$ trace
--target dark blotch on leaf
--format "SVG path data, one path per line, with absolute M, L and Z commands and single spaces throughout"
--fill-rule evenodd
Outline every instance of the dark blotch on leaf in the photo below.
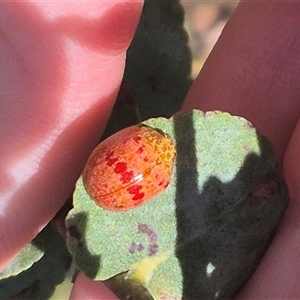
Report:
M 156 254 L 159 250 L 159 247 L 157 243 L 157 236 L 156 232 L 147 225 L 145 224 L 139 223 L 138 226 L 138 233 L 143 233 L 147 235 L 148 239 L 148 244 L 149 242 L 148 249 L 148 256 L 152 256 Z
M 280 194 L 282 189 L 281 190 L 282 181 L 281 176 L 278 170 L 274 169 L 273 169 L 262 178 L 259 182 L 254 188 L 251 193 L 251 196 L 256 197 L 262 198 L 266 200 L 272 199 L 275 195 Z
M 73 225 L 72 225 L 68 227 L 68 229 L 70 236 L 74 238 L 79 241 L 80 241 L 81 237 L 82 236 L 80 231 L 78 230 L 77 226 Z
M 159 250 L 159 246 L 156 244 L 152 244 L 151 246 L 151 243 L 148 247 L 148 256 L 154 256 Z
M 140 243 L 138 244 L 134 242 L 132 242 L 128 249 L 128 251 L 132 254 L 136 253 L 137 252 L 141 251 L 145 248 L 143 244 Z

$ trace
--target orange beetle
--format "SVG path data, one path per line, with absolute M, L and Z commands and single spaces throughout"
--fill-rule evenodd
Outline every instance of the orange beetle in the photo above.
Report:
M 96 147 L 89 158 L 83 172 L 83 183 L 88 194 L 100 207 L 113 211 L 122 211 L 134 208 L 146 202 L 167 187 L 171 179 L 172 172 L 175 156 L 175 146 L 172 139 L 167 135 L 153 128 L 143 125 L 136 125 L 124 129 L 107 138 Z

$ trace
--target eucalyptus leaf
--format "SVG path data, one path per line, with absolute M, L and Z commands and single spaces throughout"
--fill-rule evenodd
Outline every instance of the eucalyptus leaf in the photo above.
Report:
M 36 262 L 42 258 L 44 254 L 44 249 L 43 245 L 38 243 L 39 237 L 38 237 L 23 248 L 20 252 L 10 263 L 0 274 L 0 280 L 8 277 L 17 275 L 23 271 L 28 269 L 29 268 Z
M 184 28 L 184 11 L 179 0 L 167 0 L 161 1 L 145 0 L 142 14 L 135 35 L 127 53 L 126 67 L 124 76 L 128 83 L 137 101 L 141 120 L 157 116 L 169 117 L 179 110 L 190 86 L 191 82 L 190 78 L 191 70 L 191 54 L 188 45 L 188 36 Z
M 67 216 L 67 242 L 76 264 L 87 276 L 96 280 L 106 280 L 122 272 L 129 281 L 139 282 L 147 288 L 154 299 L 215 299 L 232 298 L 252 274 L 272 239 L 288 203 L 288 192 L 283 178 L 277 169 L 275 154 L 269 142 L 257 132 L 247 120 L 218 111 L 205 113 L 194 110 L 180 113 L 169 119 L 157 118 L 148 120 L 142 123 L 166 132 L 175 141 L 177 154 L 171 182 L 167 188 L 147 203 L 135 209 L 123 212 L 114 212 L 103 209 L 96 205 L 85 192 L 81 178 L 78 180 L 74 196 L 74 207 Z
M 104 132 L 100 140 L 102 140 L 120 130 L 124 128 L 135 124 L 141 122 L 139 115 L 137 102 L 135 97 L 126 79 L 123 79 L 120 88 L 116 101 L 109 119 Z
M 1 280 L 0 281 L 0 299 L 48 299 L 53 293 L 57 285 L 64 281 L 66 273 L 70 267 L 71 263 L 71 258 L 68 253 L 63 239 L 49 224 L 35 239 L 33 243 L 41 248 L 43 253 L 42 257 L 25 270 L 19 273 L 15 276 L 10 276 Z M 34 261 L 37 256 L 34 251 L 29 251 L 25 260 Z M 29 259 L 29 253 L 32 253 L 33 258 Z

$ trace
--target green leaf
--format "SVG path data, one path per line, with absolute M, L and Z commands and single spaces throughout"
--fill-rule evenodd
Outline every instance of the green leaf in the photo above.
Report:
M 74 207 L 67 217 L 68 247 L 77 265 L 87 276 L 96 280 L 105 280 L 123 272 L 128 281 L 138 282 L 144 285 L 155 299 L 185 299 L 232 298 L 254 271 L 271 240 L 288 202 L 288 194 L 284 180 L 276 168 L 276 158 L 269 142 L 259 134 L 245 119 L 220 112 L 205 113 L 194 110 L 178 114 L 169 120 L 163 118 L 151 119 L 143 123 L 168 133 L 176 143 L 177 156 L 171 183 L 165 190 L 141 207 L 124 212 L 113 212 L 102 209 L 90 200 L 84 189 L 81 178 L 79 179 L 74 196 Z
M 152 117 L 156 117 L 160 116 L 169 117 L 179 110 L 190 86 L 191 62 L 191 54 L 188 45 L 188 36 L 183 26 L 184 20 L 184 12 L 179 0 L 168 0 L 160 1 L 146 0 L 143 9 L 139 24 L 132 42 L 128 50 L 125 72 L 124 76 L 128 83 L 138 103 L 140 115 L 142 120 Z
M 32 265 L 43 257 L 44 253 L 43 245 L 40 245 L 38 242 L 39 238 L 37 237 L 36 239 L 29 244 L 24 247 L 21 251 L 14 259 L 0 274 L 0 280 L 11 276 L 14 276 L 31 267 Z
M 22 253 L 27 252 L 26 261 L 30 262 L 34 262 L 31 267 L 27 269 L 15 276 L 11 276 L 0 280 L 0 299 L 48 299 L 54 291 L 56 285 L 62 283 L 69 268 L 71 263 L 71 258 L 68 253 L 63 239 L 49 224 L 34 240 L 32 244 L 39 247 L 43 255 L 39 260 L 35 262 L 34 261 L 37 257 L 36 252 L 32 250 L 32 246 L 28 246 Z M 26 257 L 22 254 L 17 260 L 18 262 Z M 33 254 L 31 259 L 29 254 Z M 15 272 L 9 272 L 12 274 Z
M 122 129 L 127 127 L 138 123 L 141 121 L 139 115 L 137 103 L 136 99 L 131 90 L 127 81 L 123 78 L 117 98 L 104 132 L 101 138 L 102 141 L 107 137 Z

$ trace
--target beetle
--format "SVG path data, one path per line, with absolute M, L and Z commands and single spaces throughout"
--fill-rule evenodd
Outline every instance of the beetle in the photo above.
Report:
M 103 141 L 96 147 L 90 156 L 86 164 L 82 175 L 84 186 L 88 195 L 97 204 L 103 208 L 113 211 L 125 211 L 136 207 L 145 203 L 167 187 L 171 179 L 172 172 L 176 153 L 175 145 L 171 137 L 161 131 L 142 124 L 128 127 L 114 134 Z

